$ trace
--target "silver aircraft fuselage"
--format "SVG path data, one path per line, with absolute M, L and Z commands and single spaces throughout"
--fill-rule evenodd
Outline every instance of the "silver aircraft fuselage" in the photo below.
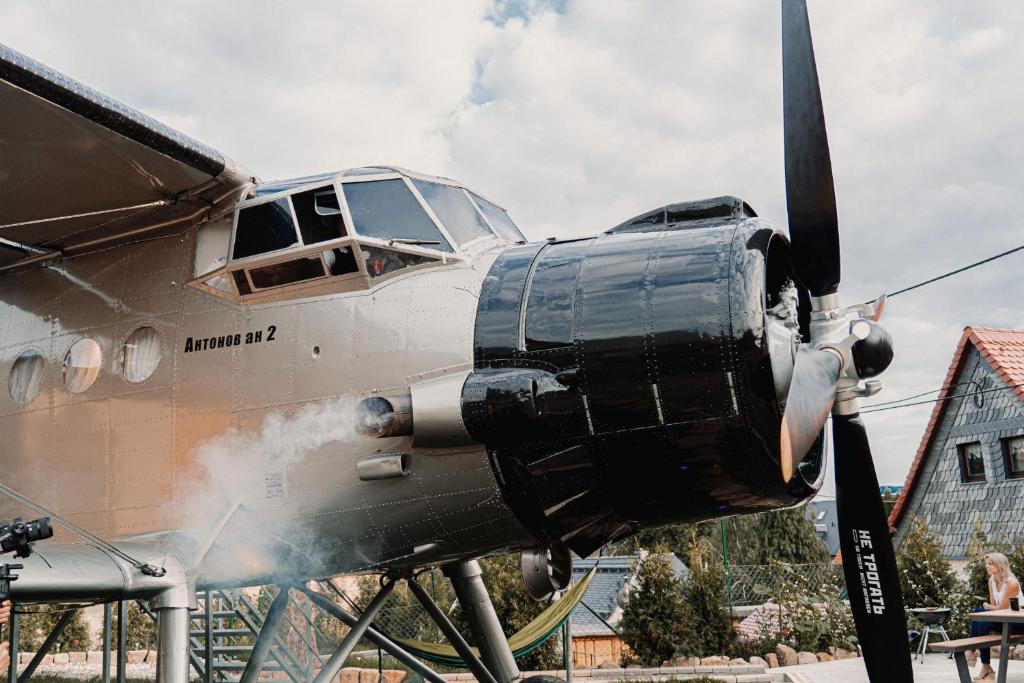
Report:
M 104 538 L 141 538 L 186 544 L 183 555 L 213 544 L 198 574 L 200 584 L 250 583 L 284 575 L 328 575 L 403 564 L 423 564 L 476 552 L 531 544 L 530 538 L 502 500 L 484 446 L 443 449 L 412 448 L 410 437 L 366 440 L 353 432 L 354 407 L 365 395 L 407 392 L 410 382 L 472 368 L 474 315 L 482 281 L 502 246 L 497 239 L 484 240 L 467 258 L 399 274 L 365 289 L 240 307 L 191 286 L 197 230 L 193 227 L 179 234 L 83 255 L 0 279 L 1 362 L 6 369 L 26 350 L 37 350 L 45 362 L 38 395 L 26 406 L 15 402 L 7 391 L 0 392 L 0 432 L 5 435 L 6 482 L 30 498 Z M 160 362 L 152 377 L 138 384 L 127 381 L 120 370 L 127 336 L 144 325 L 158 330 Z M 103 354 L 96 383 L 78 395 L 66 389 L 61 366 L 71 345 L 82 337 L 96 340 Z M 364 455 L 409 452 L 408 476 L 372 481 L 359 480 L 355 466 Z M 1 517 L 33 513 L 3 498 Z

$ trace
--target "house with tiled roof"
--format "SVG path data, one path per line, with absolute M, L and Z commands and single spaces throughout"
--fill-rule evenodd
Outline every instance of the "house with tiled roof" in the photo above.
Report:
M 574 582 L 581 579 L 596 565 L 597 570 L 579 605 L 573 611 L 570 618 L 574 666 L 582 668 L 594 668 L 606 660 L 618 665 L 625 655 L 625 646 L 617 632 L 626 596 L 636 587 L 636 569 L 647 556 L 646 550 L 627 556 L 608 556 L 574 560 L 572 570 Z M 670 559 L 676 576 L 684 580 L 688 575 L 687 567 L 672 553 Z
M 940 536 L 946 556 L 955 562 L 966 560 L 966 551 L 976 523 L 989 535 L 1007 534 L 1012 537 L 1024 537 L 1024 330 L 967 327 L 962 335 L 900 495 L 890 515 L 889 524 L 897 530 L 896 543 L 900 544 L 914 518 L 921 518 Z

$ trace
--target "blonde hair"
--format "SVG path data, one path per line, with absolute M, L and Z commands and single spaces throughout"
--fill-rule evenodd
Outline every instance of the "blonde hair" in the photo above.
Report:
M 1017 581 L 1016 577 L 1013 573 L 1008 560 L 1004 554 L 997 552 L 993 552 L 985 555 L 985 560 L 990 562 L 998 569 L 1004 583 L 1012 580 Z

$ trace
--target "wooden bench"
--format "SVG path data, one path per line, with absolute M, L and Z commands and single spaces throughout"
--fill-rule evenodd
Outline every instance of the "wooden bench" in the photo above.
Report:
M 960 679 L 962 683 L 970 683 L 972 679 L 966 660 L 965 652 L 983 647 L 1001 646 L 1002 636 L 997 634 L 931 643 L 928 645 L 932 651 L 953 653 Z M 1010 645 L 1024 641 L 1024 635 L 1011 635 L 1009 641 Z

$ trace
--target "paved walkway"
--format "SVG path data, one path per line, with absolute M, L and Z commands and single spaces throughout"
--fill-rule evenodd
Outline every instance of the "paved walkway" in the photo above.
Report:
M 785 672 L 793 683 L 868 683 L 868 679 L 862 658 L 831 662 L 771 669 L 770 672 Z M 959 679 L 954 662 L 942 654 L 927 654 L 923 663 L 914 662 L 915 683 L 958 683 Z M 1009 661 L 1007 683 L 1024 683 L 1024 661 Z M 972 675 L 976 673 L 979 665 L 972 669 Z M 994 666 L 998 662 L 993 658 Z

